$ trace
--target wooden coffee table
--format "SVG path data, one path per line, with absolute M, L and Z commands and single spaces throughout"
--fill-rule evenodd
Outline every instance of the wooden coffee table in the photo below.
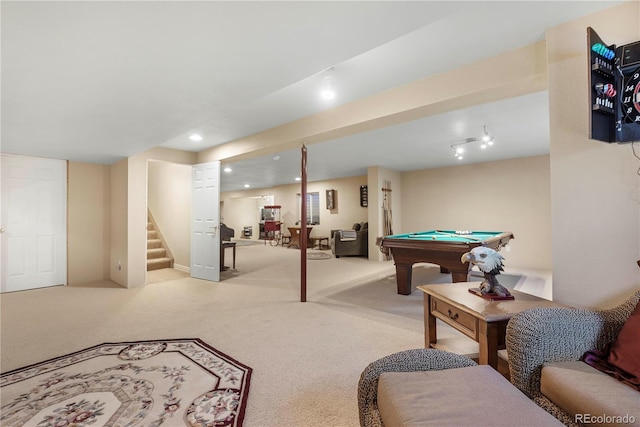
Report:
M 425 347 L 437 347 L 436 318 L 479 343 L 479 364 L 489 364 L 496 369 L 498 368 L 498 350 L 505 347 L 506 326 L 512 316 L 522 311 L 537 307 L 567 307 L 560 304 L 517 291 L 512 291 L 515 300 L 501 300 L 491 301 L 469 293 L 467 289 L 479 286 L 479 282 L 457 282 L 459 283 L 424 285 L 416 287 L 424 293 L 424 309 Z

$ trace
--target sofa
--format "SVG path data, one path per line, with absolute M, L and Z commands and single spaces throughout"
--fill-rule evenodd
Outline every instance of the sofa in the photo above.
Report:
M 489 365 L 478 365 L 468 357 L 436 349 L 414 349 L 400 352 L 382 358 L 368 365 L 362 373 L 358 386 L 358 404 L 361 427 L 448 427 L 473 426 L 514 427 L 563 426 L 560 422 L 529 399 Z
M 344 256 L 361 256 L 368 257 L 368 223 L 355 223 L 352 228 L 348 230 L 331 230 L 330 245 L 332 250 L 332 254 L 337 258 Z
M 524 311 L 511 318 L 507 326 L 506 344 L 512 383 L 535 402 L 567 425 L 640 425 L 640 392 L 590 364 L 583 362 L 584 355 L 596 352 L 604 356 L 621 339 L 623 326 L 627 325 L 624 333 L 632 333 L 631 340 L 638 344 L 639 325 L 635 316 L 640 316 L 640 291 L 637 291 L 623 303 L 614 308 L 606 310 L 593 310 L 562 308 L 540 308 Z M 635 332 L 630 332 L 631 323 L 629 319 L 633 312 L 635 321 Z M 587 420 L 585 416 L 603 417 Z M 632 350 L 637 355 L 639 346 Z
M 358 386 L 358 406 L 361 427 L 430 426 L 521 426 L 640 425 L 640 391 L 580 360 L 594 350 L 601 355 L 612 352 L 623 336 L 635 345 L 628 351 L 638 360 L 638 330 L 640 315 L 640 290 L 620 305 L 610 310 L 590 310 L 566 308 L 535 308 L 514 315 L 506 327 L 506 342 L 511 382 L 488 365 L 479 365 L 465 356 L 434 349 L 418 349 L 399 352 L 372 362 L 361 374 Z

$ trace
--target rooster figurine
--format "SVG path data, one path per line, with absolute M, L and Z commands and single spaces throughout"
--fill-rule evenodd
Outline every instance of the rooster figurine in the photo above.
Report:
M 482 246 L 478 246 L 461 256 L 461 263 L 469 262 L 477 267 L 483 272 L 485 280 L 480 284 L 479 289 L 483 295 L 489 294 L 501 297 L 507 297 L 511 296 L 509 290 L 500 284 L 496 277 L 503 269 L 503 257 L 496 251 L 490 248 Z

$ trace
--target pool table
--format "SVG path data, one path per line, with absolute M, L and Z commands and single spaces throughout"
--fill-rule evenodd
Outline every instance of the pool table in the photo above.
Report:
M 381 246 L 389 249 L 394 260 L 396 269 L 397 294 L 408 295 L 416 288 L 412 288 L 412 267 L 414 263 L 425 262 L 440 265 L 442 273 L 451 273 L 453 282 L 467 282 L 471 264 L 461 262 L 461 256 L 475 247 L 484 246 L 497 250 L 507 245 L 514 235 L 510 232 L 461 231 L 447 230 L 431 230 L 428 231 L 387 236 L 382 239 Z

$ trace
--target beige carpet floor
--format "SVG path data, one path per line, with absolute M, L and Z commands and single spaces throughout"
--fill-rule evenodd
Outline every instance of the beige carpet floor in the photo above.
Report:
M 198 338 L 254 369 L 244 426 L 358 426 L 356 391 L 360 373 L 369 362 L 391 353 L 424 346 L 422 294 L 418 290 L 408 297 L 396 294 L 394 266 L 392 262 L 371 262 L 360 257 L 308 261 L 308 302 L 299 303 L 299 250 L 259 245 L 237 247 L 236 270 L 224 271 L 220 282 L 210 282 L 189 278 L 185 273 L 174 271 L 149 273 L 147 286 L 135 289 L 125 289 L 107 281 L 76 286 L 56 287 L 0 295 L 1 323 L 1 368 L 3 372 L 106 342 L 178 338 Z M 422 265 L 414 268 L 414 279 L 422 283 L 449 282 L 450 278 L 439 273 L 439 268 Z M 466 348 L 476 345 L 451 329 L 439 328 L 439 339 Z M 166 281 L 155 282 L 163 273 Z

